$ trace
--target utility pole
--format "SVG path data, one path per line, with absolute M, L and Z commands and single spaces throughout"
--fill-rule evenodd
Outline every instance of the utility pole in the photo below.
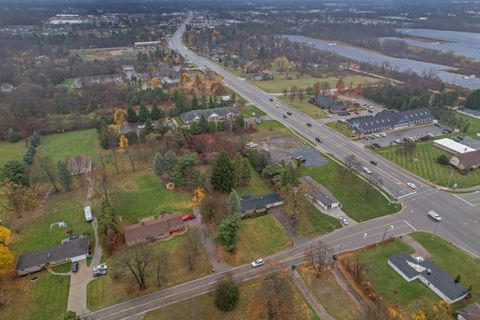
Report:
M 386 241 L 385 240 L 386 235 L 387 231 L 392 230 L 395 228 L 393 227 L 395 226 L 391 225 L 386 227 L 383 235 L 382 242 Z

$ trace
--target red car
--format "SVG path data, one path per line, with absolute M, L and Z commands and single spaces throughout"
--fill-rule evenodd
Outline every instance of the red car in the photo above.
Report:
M 195 216 L 192 214 L 186 214 L 182 216 L 182 220 L 185 221 L 187 221 L 195 219 Z

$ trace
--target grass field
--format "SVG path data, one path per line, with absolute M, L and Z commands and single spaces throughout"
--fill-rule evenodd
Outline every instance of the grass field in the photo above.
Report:
M 328 81 L 331 88 L 335 88 L 338 78 L 336 77 L 318 78 L 314 78 L 306 76 L 302 77 L 298 79 L 286 79 L 284 75 L 277 75 L 274 80 L 268 80 L 260 81 L 252 80 L 251 82 L 263 90 L 270 93 L 282 93 L 284 88 L 290 90 L 290 88 L 295 85 L 298 88 L 302 88 L 304 89 L 310 86 L 313 86 L 314 83 Z M 353 86 L 355 87 L 359 84 L 371 83 L 378 82 L 378 79 L 372 77 L 356 75 L 343 77 L 344 83 L 348 86 L 352 80 L 353 82 Z
M 251 167 L 251 179 L 249 185 L 235 188 L 239 196 L 248 195 L 257 196 L 268 193 L 273 192 L 272 186 L 266 179 L 262 177 Z
M 199 253 L 195 260 L 194 269 L 190 272 L 182 254 L 183 249 L 187 241 L 186 235 L 177 235 L 166 241 L 161 241 L 151 246 L 153 256 L 151 262 L 147 267 L 146 272 L 146 279 L 147 289 L 141 292 L 142 295 L 181 283 L 195 279 L 208 274 L 211 270 L 211 266 L 207 256 L 200 244 L 199 249 Z M 113 256 L 104 258 L 109 267 L 109 272 L 107 276 L 99 278 L 88 284 L 87 291 L 87 304 L 88 308 L 93 310 L 107 306 L 136 297 L 138 290 L 131 274 L 126 267 L 121 267 L 117 262 L 121 253 L 118 253 Z M 168 261 L 167 266 L 167 273 L 162 287 L 156 286 L 156 273 L 155 269 L 156 265 L 155 260 L 160 252 L 164 252 Z
M 195 319 L 202 320 L 206 319 L 213 320 L 223 320 L 256 319 L 252 314 L 258 304 L 258 299 L 262 299 L 262 294 L 259 289 L 259 280 L 252 280 L 247 282 L 239 284 L 240 292 L 240 297 L 238 307 L 232 311 L 226 313 L 217 309 L 214 303 L 214 293 L 209 293 L 153 311 L 146 315 L 145 320 L 168 320 L 172 319 L 179 320 L 188 320 Z M 303 298 L 303 297 L 291 280 L 289 280 L 290 298 L 295 309 L 290 312 L 288 316 L 288 320 L 318 320 L 316 316 L 310 309 L 307 302 Z M 261 319 L 267 319 L 262 317 Z
M 282 96 L 278 96 L 277 98 L 288 105 L 309 116 L 315 119 L 317 119 L 328 118 L 328 114 L 325 111 L 318 107 L 308 102 L 308 99 L 310 99 L 310 97 L 306 97 L 301 101 L 297 98 L 292 101 L 288 96 L 286 97 Z
M 240 111 L 243 117 L 246 118 L 254 117 L 258 117 L 266 115 L 266 113 L 249 103 L 246 103 L 245 106 L 240 109 Z
M 422 232 L 418 232 L 411 235 L 419 242 L 431 253 L 433 261 L 449 273 L 452 277 L 461 276 L 461 282 L 466 287 L 472 286 L 472 299 L 460 301 L 454 304 L 454 310 L 460 309 L 474 302 L 480 302 L 480 261 L 479 261 L 464 253 L 441 238 L 434 236 L 432 240 L 432 234 Z
M 328 122 L 326 125 L 331 128 L 349 138 L 353 137 L 352 136 L 352 131 L 350 127 L 345 123 L 338 122 L 336 121 L 331 121 L 333 122 Z
M 268 214 L 263 216 L 242 220 L 240 230 L 238 233 L 238 241 L 235 254 L 231 255 L 225 252 L 225 257 L 228 263 L 232 265 L 238 265 L 250 262 L 254 260 L 271 254 L 286 248 L 290 245 L 290 240 L 286 232 L 277 220 L 272 215 Z
M 480 170 L 475 170 L 471 171 L 466 175 L 461 174 L 450 166 L 438 164 L 436 160 L 439 155 L 444 154 L 451 156 L 450 154 L 434 146 L 432 141 L 424 141 L 416 144 L 416 149 L 410 154 L 404 151 L 402 146 L 395 146 L 378 149 L 377 152 L 384 157 L 409 171 L 426 179 L 436 184 L 446 187 L 450 178 L 449 188 L 456 184 L 460 188 L 470 187 L 480 184 Z M 416 159 L 416 161 L 411 160 Z
M 343 211 L 350 217 L 359 222 L 369 220 L 377 217 L 394 213 L 400 210 L 401 206 L 398 204 L 392 204 L 377 190 L 355 175 L 346 173 L 344 181 L 339 173 L 341 166 L 335 162 L 330 160 L 327 164 L 321 167 L 303 167 L 301 170 L 301 175 L 310 176 L 323 185 L 342 203 Z M 367 199 L 365 197 L 366 190 L 369 190 Z
M 120 216 L 129 223 L 137 223 L 140 217 L 157 216 L 161 213 L 168 213 L 179 212 L 188 213 L 191 209 L 191 204 L 192 194 L 177 190 L 167 190 L 164 184 L 161 183 L 156 176 L 151 173 L 140 172 L 137 174 L 129 174 L 122 179 L 117 186 L 119 190 L 113 197 L 113 205 L 118 216 Z
M 316 277 L 314 273 L 309 269 L 302 265 L 298 270 L 303 280 L 315 297 L 326 310 L 327 313 L 339 320 L 347 320 L 354 319 L 359 312 L 355 304 L 344 290 L 340 286 L 330 271 L 324 271 L 320 277 Z
M 456 117 L 463 120 L 467 121 L 471 124 L 469 126 L 466 134 L 470 136 L 478 138 L 479 137 L 475 135 L 480 132 L 480 119 L 476 119 L 468 116 L 457 113 L 456 112 Z
M 296 232 L 301 235 L 309 237 L 314 237 L 319 235 L 328 233 L 332 231 L 341 227 L 340 222 L 336 219 L 330 216 L 325 215 L 320 212 L 306 199 L 301 199 L 304 201 L 306 210 L 300 213 L 300 217 L 297 225 L 296 226 Z
M 90 129 L 88 130 L 76 131 L 50 135 L 42 137 L 41 143 L 38 149 L 39 154 L 43 156 L 49 156 L 55 164 L 59 160 L 65 160 L 73 156 L 82 155 L 91 156 L 94 161 L 97 157 L 101 147 L 98 144 L 96 129 Z
M 67 307 L 69 285 L 70 277 L 62 276 L 55 276 L 45 271 L 34 275 L 38 278 L 35 282 L 30 281 L 32 276 L 9 280 L 8 283 L 1 283 L 5 287 L 3 292 L 7 293 L 3 298 L 9 302 L 1 308 L 0 319 L 5 320 L 15 319 L 28 320 L 46 319 L 57 320 L 63 320 Z
M 0 143 L 0 166 L 2 166 L 9 161 L 14 160 L 22 161 L 22 158 L 26 150 L 25 142 L 21 141 L 20 142 L 14 143 L 4 142 Z

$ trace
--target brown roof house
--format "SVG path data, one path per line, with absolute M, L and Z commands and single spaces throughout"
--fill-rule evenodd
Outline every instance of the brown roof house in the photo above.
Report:
M 475 150 L 477 151 L 473 151 L 460 154 L 453 156 L 450 160 L 450 164 L 455 167 L 462 171 L 466 171 L 472 169 L 474 169 L 480 167 L 480 150 Z
M 147 219 L 143 219 L 140 223 L 124 227 L 124 233 L 125 241 L 128 246 L 134 246 L 134 245 L 168 237 L 174 233 L 183 231 L 185 228 L 184 223 L 180 214 L 176 213 L 177 214 L 169 214 L 163 215 L 158 218 Z

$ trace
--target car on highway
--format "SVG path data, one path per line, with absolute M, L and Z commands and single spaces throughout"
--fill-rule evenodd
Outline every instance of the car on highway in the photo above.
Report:
M 359 115 L 360 113 L 357 111 L 354 112 L 355 115 Z
M 434 211 L 432 210 L 431 210 L 428 212 L 428 216 L 438 222 L 440 222 L 442 219 L 440 215 Z
M 292 114 L 293 113 L 288 111 L 287 114 L 288 115 L 290 115 L 291 117 Z
M 410 182 L 405 183 L 408 184 L 406 185 L 413 189 L 416 189 L 417 187 L 414 183 Z
M 270 98 L 269 101 L 272 102 L 274 101 L 273 98 Z
M 370 160 L 370 162 L 371 164 L 376 166 L 378 164 L 377 161 L 373 160 Z
M 320 143 L 324 143 L 323 142 L 320 138 L 316 137 L 315 140 Z
M 283 118 L 287 118 L 287 115 L 283 114 L 283 116 L 282 114 Z
M 108 268 L 107 264 L 103 263 L 102 264 L 95 266 L 93 269 L 94 272 L 103 270 L 107 270 Z
M 265 261 L 262 259 L 256 259 L 255 261 L 251 262 L 251 266 L 254 268 L 261 266 L 265 264 Z
M 348 225 L 348 220 L 343 216 L 339 216 L 338 219 L 339 220 L 341 224 L 346 225 Z
M 364 166 L 361 167 L 361 168 L 365 173 L 369 174 L 373 173 L 372 172 L 368 167 Z
M 306 124 L 308 127 L 312 127 L 312 124 L 310 123 L 306 123 Z
M 182 220 L 185 221 L 187 221 L 195 219 L 195 215 L 191 214 L 186 214 L 182 216 Z

